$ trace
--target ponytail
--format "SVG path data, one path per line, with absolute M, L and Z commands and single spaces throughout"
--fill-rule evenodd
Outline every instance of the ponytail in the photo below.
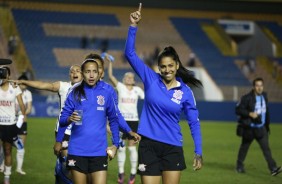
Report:
M 179 62 L 179 69 L 177 71 L 176 76 L 181 78 L 185 84 L 186 84 L 191 87 L 201 87 L 202 85 L 201 81 L 195 78 L 194 76 L 194 72 L 185 68 L 182 64 L 183 63 Z
M 167 46 L 169 47 L 165 47 L 163 51 L 159 54 L 158 59 L 158 65 L 163 57 L 171 57 L 175 62 L 179 64 L 179 69 L 177 70 L 176 77 L 180 77 L 184 83 L 191 87 L 201 87 L 202 85 L 201 81 L 195 78 L 194 76 L 194 72 L 187 69 L 183 66 L 176 51 L 175 50 L 172 46 Z
M 86 97 L 84 89 L 84 85 L 85 83 L 83 79 L 82 82 L 76 87 L 74 89 L 73 96 L 74 94 L 74 99 L 80 103 L 83 96 L 85 99 Z

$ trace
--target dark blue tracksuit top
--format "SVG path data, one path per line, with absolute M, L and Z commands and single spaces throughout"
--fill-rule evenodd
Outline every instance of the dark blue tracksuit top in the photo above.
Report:
M 135 49 L 135 40 L 137 29 L 138 28 L 130 26 L 126 43 L 125 51 L 125 55 L 130 64 L 140 78 L 144 82 L 145 96 L 142 112 L 138 129 L 138 133 L 151 139 L 172 145 L 178 146 L 182 146 L 183 139 L 179 122 L 181 113 L 184 112 L 189 125 L 194 142 L 195 149 L 195 153 L 202 155 L 202 140 L 200 127 L 200 123 L 198 117 L 199 113 L 196 107 L 196 103 L 191 89 L 179 78 L 176 78 L 181 85 L 172 89 L 168 90 L 163 82 L 161 76 L 148 67 L 137 55 Z

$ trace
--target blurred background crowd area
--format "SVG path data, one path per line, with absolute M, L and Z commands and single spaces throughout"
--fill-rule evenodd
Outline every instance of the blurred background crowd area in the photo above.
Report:
M 147 65 L 157 71 L 156 60 L 158 53 L 166 46 L 170 45 L 176 48 L 181 60 L 184 65 L 195 72 L 196 77 L 203 81 L 204 87 L 200 89 L 193 89 L 197 100 L 208 101 L 238 101 L 241 95 L 250 90 L 252 80 L 256 77 L 262 77 L 265 81 L 265 89 L 268 93 L 270 102 L 282 102 L 282 1 L 253 1 L 249 0 L 241 1 L 232 1 L 224 0 L 218 1 L 194 0 L 143 0 L 142 21 L 138 29 L 136 46 L 137 52 Z M 32 80 L 55 81 L 68 81 L 68 69 L 73 64 L 80 64 L 88 53 L 93 52 L 101 53 L 107 52 L 115 57 L 114 65 L 114 74 L 120 81 L 126 71 L 131 71 L 131 67 L 124 58 L 123 54 L 129 23 L 129 14 L 133 11 L 137 10 L 139 1 L 132 0 L 128 1 L 122 1 L 110 0 L 106 1 L 90 0 L 77 1 L 73 0 L 58 1 L 52 0 L 17 1 L 1 0 L 0 5 L 0 58 L 9 58 L 13 60 L 12 68 L 12 78 L 16 78 L 24 73 Z M 137 77 L 137 86 L 142 84 Z M 44 96 L 44 92 L 34 91 Z M 107 73 L 104 78 L 107 82 Z M 107 72 L 107 63 L 105 67 Z

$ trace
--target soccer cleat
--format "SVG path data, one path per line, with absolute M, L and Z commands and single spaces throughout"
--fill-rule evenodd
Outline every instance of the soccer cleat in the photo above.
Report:
M 245 173 L 245 169 L 242 167 L 237 167 L 236 170 L 237 173 Z
M 122 174 L 118 174 L 118 184 L 123 184 L 124 182 L 125 174 L 123 172 Z
M 22 175 L 26 175 L 26 171 L 25 173 L 22 169 L 17 169 L 16 172 Z
M 275 169 L 271 171 L 271 175 L 274 176 L 275 176 L 282 172 L 282 169 L 280 165 L 279 167 L 278 167 Z
M 134 184 L 135 182 L 135 174 L 131 174 L 129 179 L 128 184 Z

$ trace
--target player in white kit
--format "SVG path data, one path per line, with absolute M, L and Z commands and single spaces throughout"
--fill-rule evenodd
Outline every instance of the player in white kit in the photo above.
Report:
M 79 65 L 72 65 L 70 68 L 69 73 L 70 81 L 68 82 L 58 81 L 51 83 L 52 82 L 34 81 L 30 81 L 24 80 L 12 81 L 19 84 L 24 84 L 31 87 L 42 90 L 45 90 L 58 93 L 60 101 L 60 112 L 64 106 L 64 103 L 67 97 L 67 95 L 69 91 L 74 85 L 75 84 L 81 82 L 82 78 L 81 70 Z M 63 143 L 67 143 L 68 141 L 69 140 L 64 140 L 61 142 L 55 142 L 53 149 L 54 149 L 54 152 L 58 157 L 56 168 L 57 169 L 58 167 L 61 168 L 61 165 L 64 160 L 64 159 L 67 155 L 67 150 L 68 144 L 62 144 Z M 55 133 L 55 137 L 58 131 L 59 125 L 58 121 L 59 117 L 58 113 L 58 118 L 56 123 Z M 65 134 L 69 135 L 71 130 L 67 129 L 66 128 Z M 68 178 L 64 176 L 63 176 L 65 180 L 68 180 Z M 56 180 L 60 178 L 58 177 L 57 176 L 57 172 L 56 174 Z M 68 139 L 70 137 L 68 136 L 64 138 Z M 66 184 L 70 181 L 65 181 Z M 60 164 L 59 166 L 57 165 Z
M 107 53 L 105 59 L 109 61 L 108 73 L 109 79 L 118 92 L 118 106 L 120 111 L 127 123 L 129 125 L 133 132 L 137 132 L 138 124 L 139 119 L 137 106 L 138 102 L 138 99 L 144 99 L 144 91 L 139 87 L 135 85 L 134 73 L 130 72 L 125 73 L 122 84 L 115 78 L 113 74 L 113 70 L 111 58 Z M 130 154 L 131 170 L 129 178 L 128 184 L 133 184 L 135 181 L 135 177 L 137 170 L 137 163 L 138 155 L 135 142 L 132 136 L 125 133 L 121 136 L 123 140 L 128 140 L 128 149 Z M 118 158 L 117 156 L 119 172 L 118 177 L 118 183 L 123 184 L 125 175 L 124 167 L 126 159 L 126 146 L 118 148 Z
M 12 164 L 12 148 L 13 142 L 17 140 L 17 130 L 15 118 L 16 116 L 16 100 L 18 100 L 21 112 L 24 116 L 25 121 L 25 109 L 22 98 L 21 93 L 22 93 L 20 88 L 9 83 L 10 71 L 9 67 L 2 67 L 0 70 L 0 77 L 1 81 L 0 90 L 0 137 L 2 141 L 3 145 L 5 159 L 4 174 L 4 184 L 10 184 L 10 179 Z
M 69 74 L 70 80 L 69 82 L 57 81 L 52 83 L 52 82 L 35 81 L 23 80 L 14 80 L 13 82 L 17 83 L 18 84 L 23 84 L 33 88 L 41 90 L 45 90 L 53 92 L 57 92 L 60 100 L 59 104 L 60 108 L 61 111 L 62 109 L 69 90 L 74 84 L 79 82 L 83 79 L 82 78 L 80 67 L 79 65 L 73 65 L 70 67 Z M 56 124 L 55 132 L 57 132 L 58 128 L 58 120 Z
M 26 141 L 27 131 L 27 122 L 24 122 L 22 118 L 22 114 L 19 108 L 18 101 L 16 101 L 16 109 L 17 125 L 18 129 L 19 127 L 18 135 L 21 140 L 22 140 L 23 144 L 24 145 L 25 145 Z M 25 108 L 25 110 L 26 116 L 30 114 L 32 110 L 32 95 L 30 91 L 28 90 L 26 85 L 22 84 L 19 85 L 19 86 L 22 91 L 22 97 Z M 22 170 L 22 168 L 24 159 L 25 151 L 24 147 L 22 148 L 17 148 L 17 152 L 16 157 L 17 163 L 16 172 L 18 172 L 20 174 L 24 175 L 27 173 Z M 22 75 L 17 79 L 20 80 L 28 80 L 27 76 L 23 75 Z

